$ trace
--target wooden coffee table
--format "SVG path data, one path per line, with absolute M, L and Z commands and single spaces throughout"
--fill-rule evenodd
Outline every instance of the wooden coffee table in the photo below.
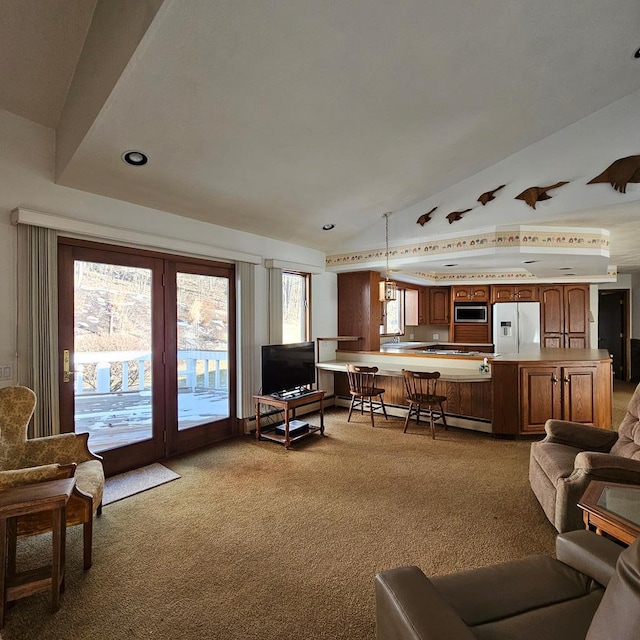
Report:
M 66 506 L 76 482 L 75 478 L 68 478 L 15 487 L 0 491 L 0 629 L 4 626 L 6 603 L 32 594 L 45 589 L 51 589 L 52 612 L 58 611 L 60 591 L 63 585 L 65 568 Z M 21 573 L 16 573 L 16 538 L 17 532 L 16 517 L 49 510 L 52 514 L 52 562 L 50 566 Z
M 595 529 L 596 534 L 600 535 L 604 533 L 626 544 L 632 544 L 640 535 L 640 486 L 636 485 L 619 484 L 600 481 L 592 481 L 588 486 L 578 505 L 583 511 L 584 524 L 587 529 Z

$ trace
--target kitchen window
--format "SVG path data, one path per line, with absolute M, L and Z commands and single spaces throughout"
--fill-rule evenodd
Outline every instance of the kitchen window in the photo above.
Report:
M 404 335 L 405 329 L 405 290 L 398 288 L 397 293 L 396 300 L 387 301 L 383 303 L 382 322 L 380 326 L 380 335 Z

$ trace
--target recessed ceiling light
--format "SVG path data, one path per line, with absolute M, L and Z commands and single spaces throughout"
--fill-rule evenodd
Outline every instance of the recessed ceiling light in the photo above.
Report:
M 521 263 L 526 264 L 531 264 L 536 263 L 539 261 L 535 260 L 526 260 Z
M 128 164 L 134 166 L 142 166 L 148 163 L 148 156 L 144 153 L 140 151 L 131 150 L 123 153 L 122 156 L 123 161 Z
M 562 267 L 558 268 L 558 270 L 570 271 L 573 268 L 569 267 Z
M 640 48 L 639 48 L 635 51 L 634 56 L 634 58 L 639 59 L 640 57 Z
M 445 264 L 442 266 L 447 267 L 453 267 L 458 266 L 457 263 L 451 263 L 449 264 Z
M 323 225 L 322 230 L 327 231 L 331 230 L 335 228 L 335 224 L 329 223 Z

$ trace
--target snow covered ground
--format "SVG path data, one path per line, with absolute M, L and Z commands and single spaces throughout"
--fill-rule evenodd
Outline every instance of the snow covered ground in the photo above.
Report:
M 152 432 L 151 391 L 75 396 L 75 429 L 77 433 L 89 432 L 89 447 L 96 453 L 151 438 Z M 229 413 L 229 399 L 225 390 L 198 390 L 194 392 L 181 391 L 178 396 L 178 418 L 180 430 L 227 417 Z

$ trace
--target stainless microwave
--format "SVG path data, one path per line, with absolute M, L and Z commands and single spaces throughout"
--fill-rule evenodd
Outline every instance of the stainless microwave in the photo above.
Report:
M 454 323 L 488 323 L 488 306 L 485 304 L 461 303 L 454 303 Z

